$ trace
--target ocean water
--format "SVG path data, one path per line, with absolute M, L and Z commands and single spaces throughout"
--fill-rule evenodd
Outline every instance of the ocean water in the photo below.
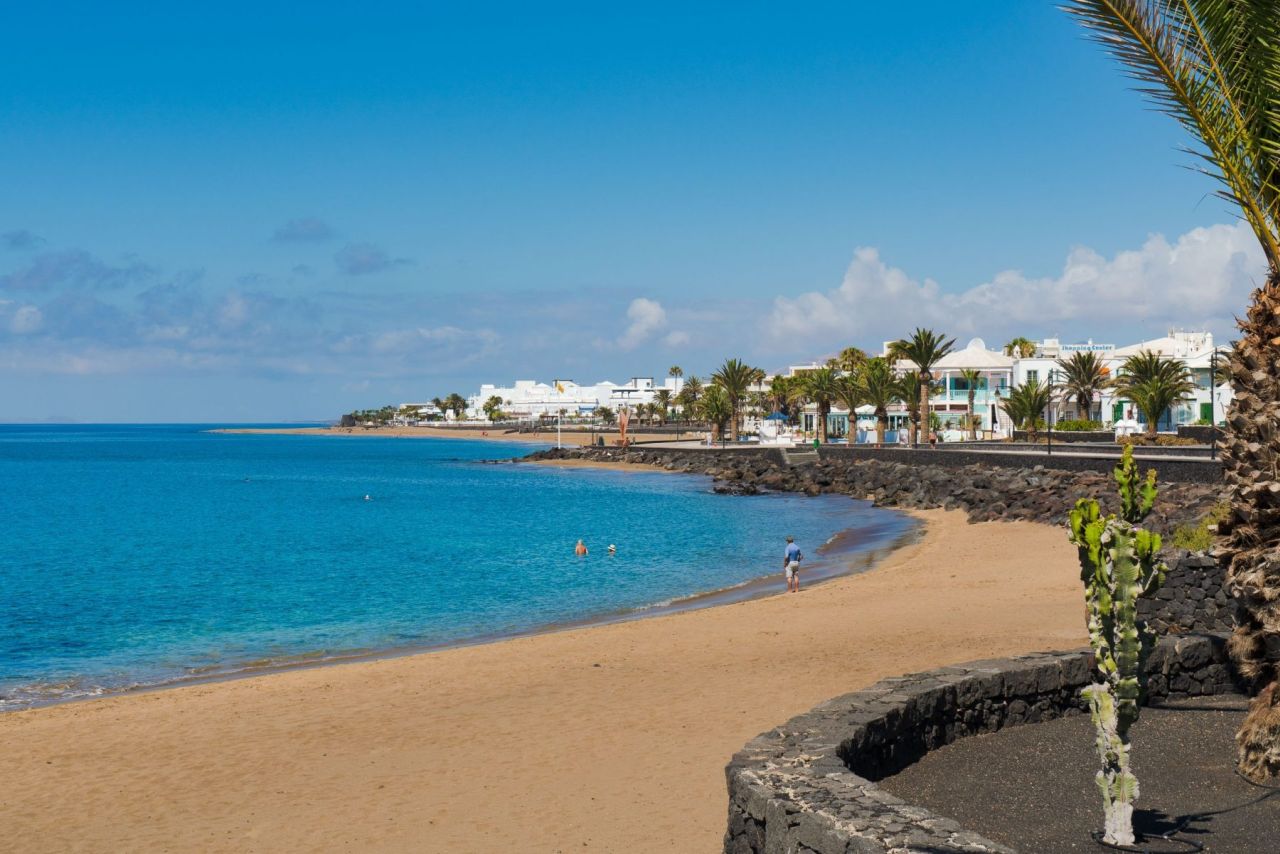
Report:
M 912 524 L 898 514 L 840 497 L 714 495 L 703 477 L 484 463 L 528 453 L 530 445 L 446 439 L 403 439 L 215 434 L 200 426 L 0 426 L 0 709 L 312 659 L 439 645 L 530 631 L 558 624 L 634 614 L 695 594 L 738 586 L 777 571 L 785 534 L 794 534 L 815 566 L 890 547 Z M 572 554 L 579 536 L 592 550 L 586 559 Z

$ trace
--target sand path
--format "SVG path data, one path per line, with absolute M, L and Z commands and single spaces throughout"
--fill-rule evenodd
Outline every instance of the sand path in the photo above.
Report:
M 982 657 L 1081 645 L 1085 640 L 1074 552 L 1060 530 L 1028 523 L 968 525 L 960 513 L 926 512 L 928 535 L 871 572 L 782 596 L 663 617 L 423 655 L 274 674 L 263 677 L 78 703 L 1 716 L 0 849 L 16 851 L 384 851 L 450 852 L 719 851 L 726 811 L 723 765 L 746 740 L 825 699 L 891 675 Z

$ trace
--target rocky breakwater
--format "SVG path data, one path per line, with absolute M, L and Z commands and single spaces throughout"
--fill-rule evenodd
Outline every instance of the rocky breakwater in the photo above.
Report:
M 924 509 L 954 509 L 966 512 L 972 521 L 1021 520 L 1064 525 L 1077 498 L 1092 497 L 1100 501 L 1104 513 L 1117 511 L 1111 475 L 1099 472 L 1055 470 L 1039 465 L 1023 468 L 992 467 L 980 464 L 952 467 L 871 459 L 824 459 L 791 467 L 778 449 L 753 449 L 722 452 L 711 450 L 576 448 L 536 452 L 524 460 L 584 460 L 654 466 L 667 470 L 711 476 L 715 492 L 730 494 L 753 494 L 763 491 L 801 492 L 812 495 L 834 493 L 872 501 L 879 506 Z M 1218 486 L 1198 483 L 1163 483 L 1149 525 L 1167 535 L 1179 524 L 1193 524 L 1206 516 L 1221 496 Z

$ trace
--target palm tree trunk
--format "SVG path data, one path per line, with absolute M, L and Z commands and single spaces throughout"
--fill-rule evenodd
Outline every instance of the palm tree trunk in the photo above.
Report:
M 819 417 L 818 434 L 820 443 L 825 444 L 827 441 L 827 416 L 829 412 L 829 405 L 825 404 L 818 405 L 818 419 Z
M 877 446 L 883 446 L 885 439 L 885 434 L 888 428 L 889 421 L 887 411 L 883 409 L 876 409 L 876 420 Z
M 1280 271 L 1273 271 L 1266 285 L 1255 292 L 1245 320 L 1240 325 L 1242 335 L 1229 359 L 1235 395 L 1226 415 L 1227 427 L 1223 445 L 1224 475 L 1234 515 L 1219 526 L 1219 533 L 1226 533 L 1227 587 L 1235 599 L 1237 624 L 1229 647 L 1241 674 L 1250 682 L 1252 698 L 1249 712 L 1237 736 L 1239 770 L 1254 782 L 1274 781 L 1280 774 L 1280 469 L 1280 375 Z
M 736 400 L 731 409 L 732 411 L 730 427 L 730 442 L 737 443 L 739 436 L 739 406 Z
M 919 374 L 921 383 L 920 404 L 920 425 L 918 429 L 924 431 L 926 441 L 931 431 L 931 422 L 929 405 L 930 397 L 930 387 L 932 380 L 931 372 L 922 370 Z
M 976 442 L 977 436 L 977 422 L 975 416 L 975 407 L 976 389 L 970 388 L 968 396 L 968 411 L 970 430 L 970 439 Z

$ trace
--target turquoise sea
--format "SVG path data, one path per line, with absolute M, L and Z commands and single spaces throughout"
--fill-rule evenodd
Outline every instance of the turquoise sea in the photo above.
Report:
M 786 533 L 796 536 L 814 573 L 890 547 L 912 527 L 906 517 L 843 497 L 718 496 L 705 477 L 485 463 L 528 453 L 531 446 L 486 441 L 216 434 L 211 426 L 14 426 L 0 428 L 0 709 L 312 660 L 443 645 L 527 632 L 557 625 L 642 614 L 712 590 L 754 590 L 753 579 L 776 574 Z M 575 558 L 572 547 L 580 536 L 591 549 L 589 557 Z

